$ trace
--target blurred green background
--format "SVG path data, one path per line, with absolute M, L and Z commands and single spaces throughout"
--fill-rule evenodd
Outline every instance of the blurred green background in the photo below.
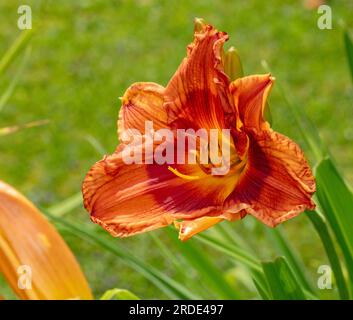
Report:
M 245 74 L 265 73 L 260 61 L 266 60 L 278 82 L 285 88 L 287 96 L 299 108 L 304 109 L 316 126 L 337 161 L 339 167 L 349 182 L 353 183 L 353 116 L 351 83 L 343 45 L 340 20 L 352 31 L 353 2 L 348 0 L 329 1 L 333 14 L 333 30 L 320 30 L 317 26 L 318 12 L 305 8 L 302 1 L 264 0 L 231 1 L 179 0 L 163 1 L 149 0 L 111 1 L 95 0 L 25 1 L 3 0 L 0 4 L 0 57 L 21 32 L 17 27 L 17 9 L 20 4 L 29 4 L 32 8 L 34 34 L 30 42 L 31 51 L 22 71 L 16 88 L 0 115 L 0 128 L 42 119 L 50 119 L 50 125 L 23 130 L 11 136 L 0 137 L 0 178 L 18 189 L 41 207 L 53 205 L 78 192 L 85 174 L 94 162 L 104 156 L 92 146 L 92 141 L 98 141 L 107 153 L 113 152 L 117 144 L 116 123 L 120 103 L 118 99 L 129 85 L 138 81 L 151 81 L 166 85 L 185 54 L 185 47 L 192 39 L 194 17 L 201 17 L 221 30 L 226 31 L 231 36 L 225 48 L 234 45 L 241 55 Z M 65 238 L 77 256 L 97 297 L 111 287 L 127 288 L 143 298 L 165 298 L 164 294 L 150 284 L 147 280 L 101 249 L 64 234 Z M 328 263 L 321 246 L 304 215 L 284 224 L 291 243 L 298 249 L 314 282 L 317 277 L 317 266 Z M 172 276 L 175 271 L 168 260 L 164 258 L 149 235 L 140 235 L 133 238 L 115 240 L 120 246 Z M 274 128 L 301 143 L 300 135 L 278 89 L 275 84 L 270 100 Z M 243 221 L 233 223 L 231 228 L 247 242 L 251 242 L 265 259 L 272 256 L 271 248 L 265 247 L 263 229 L 259 229 L 252 216 Z M 222 256 L 208 248 L 210 258 L 226 275 L 245 299 L 254 297 L 237 280 L 240 271 L 223 261 Z M 21 55 L 1 79 L 0 92 L 4 91 L 22 63 Z M 89 216 L 82 208 L 71 213 L 88 224 Z M 164 230 L 153 233 L 167 243 Z M 0 293 L 8 291 L 0 280 Z M 209 298 L 216 297 L 211 289 L 209 293 Z M 175 250 L 176 258 L 183 252 Z M 200 281 L 195 274 L 195 281 Z

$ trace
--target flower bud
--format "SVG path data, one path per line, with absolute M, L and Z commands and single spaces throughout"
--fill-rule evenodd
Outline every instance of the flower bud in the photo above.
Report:
M 224 56 L 224 68 L 225 72 L 233 82 L 235 80 L 238 78 L 243 77 L 243 70 L 241 62 L 238 51 L 233 47 L 230 47 Z

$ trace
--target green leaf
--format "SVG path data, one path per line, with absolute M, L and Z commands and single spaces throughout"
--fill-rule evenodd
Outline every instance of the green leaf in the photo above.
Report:
M 272 229 L 266 228 L 266 231 L 273 243 L 277 246 L 279 253 L 285 257 L 288 261 L 288 263 L 293 272 L 303 288 L 312 293 L 314 292 L 314 290 L 311 285 L 311 284 L 307 278 L 304 265 L 303 264 L 297 253 L 286 238 L 284 233 L 281 231 L 281 227 L 277 227 L 276 229 Z
M 8 86 L 2 94 L 1 93 L 0 100 L 0 112 L 2 111 L 5 105 L 10 98 L 13 93 L 16 86 L 17 85 L 24 68 L 28 60 L 28 58 L 30 54 L 30 48 L 28 47 L 20 64 L 20 65 Z
M 164 257 L 174 268 L 175 272 L 175 276 L 178 276 L 182 278 L 184 283 L 192 284 L 192 290 L 202 297 L 205 297 L 205 288 L 200 281 L 195 281 L 193 272 L 190 272 L 191 268 L 190 264 L 185 258 L 182 252 L 177 252 L 180 254 L 176 254 L 175 250 L 168 245 L 170 244 L 160 240 L 158 235 L 154 232 L 148 233 L 157 246 L 160 252 Z
M 264 290 L 264 287 L 254 278 L 253 277 L 253 281 L 256 288 L 260 295 L 263 300 L 270 300 L 270 296 L 268 295 L 266 290 Z
M 337 170 L 330 158 L 326 158 L 320 162 L 316 169 L 316 173 L 317 191 L 316 195 L 320 205 L 334 233 L 343 254 L 346 264 L 350 279 L 351 287 L 353 289 L 353 234 L 352 230 L 353 222 L 353 194 Z
M 258 260 L 241 248 L 238 247 L 229 243 L 227 243 L 216 238 L 205 234 L 206 233 L 201 233 L 194 237 L 196 239 L 202 242 L 207 244 L 220 252 L 226 254 L 237 262 L 242 264 L 251 270 L 261 271 L 261 266 Z
M 100 299 L 101 300 L 140 300 L 140 298 L 136 296 L 136 295 L 125 289 L 120 289 L 114 288 L 116 289 L 112 289 L 108 290 L 104 293 Z
M 235 231 L 232 227 L 233 225 L 227 221 L 222 221 L 224 222 L 219 223 L 213 227 L 214 228 L 210 231 L 214 230 L 217 234 L 221 236 L 226 243 L 232 244 L 237 247 L 240 248 L 249 255 L 253 255 L 255 254 L 253 250 L 247 241 L 238 234 Z
M 331 267 L 335 277 L 336 283 L 340 297 L 343 300 L 349 299 L 349 292 L 345 282 L 344 276 L 342 271 L 341 264 L 328 228 L 325 219 L 316 211 L 306 212 L 308 218 L 309 218 L 317 232 L 324 246 L 326 254 L 330 262 Z
M 11 63 L 17 56 L 26 46 L 26 45 L 32 34 L 32 30 L 24 30 L 26 31 L 21 31 L 20 35 L 18 36 L 14 42 L 10 47 L 5 53 L 0 60 L 0 75 L 9 67 Z
M 224 299 L 239 299 L 239 297 L 235 291 L 231 287 L 228 283 L 223 276 L 223 272 L 215 267 L 214 263 L 211 261 L 209 259 L 202 248 L 195 243 L 194 243 L 192 239 L 186 242 L 182 242 L 177 238 L 177 234 L 169 228 L 167 231 L 171 239 L 178 248 L 182 251 L 183 255 L 189 263 L 190 267 L 194 268 L 201 277 L 202 278 L 202 282 L 206 283 L 218 294 L 217 298 Z
M 80 206 L 82 205 L 82 194 L 83 193 L 79 192 L 64 200 L 59 203 L 48 208 L 47 211 L 51 214 L 57 217 L 60 217 Z
M 348 63 L 350 70 L 351 78 L 353 82 L 353 44 L 351 39 L 348 33 L 348 31 L 345 31 L 344 34 L 344 42 L 346 50 L 347 57 Z
M 252 255 L 250 250 L 245 250 L 241 247 L 229 241 L 223 241 L 212 236 L 206 235 L 205 233 L 201 233 L 193 238 L 196 239 L 208 245 L 218 251 L 224 254 L 233 259 L 235 263 L 240 264 L 247 268 L 260 295 L 264 299 L 269 299 L 270 293 L 269 293 L 261 266 L 260 261 Z
M 272 262 L 263 262 L 262 265 L 264 273 L 266 277 L 268 286 L 270 289 L 271 294 L 271 298 L 277 300 L 305 300 L 306 298 L 300 284 L 295 277 L 285 258 L 283 257 L 278 257 Z
M 271 294 L 269 286 L 268 288 L 267 280 L 262 270 L 260 271 L 254 271 L 254 270 L 250 273 L 252 273 L 252 279 L 257 290 L 259 294 L 263 300 L 270 300 L 271 298 Z
M 86 135 L 84 138 L 94 149 L 97 153 L 97 154 L 101 156 L 107 153 L 106 149 L 103 146 L 101 142 L 97 140 L 94 136 L 90 135 Z

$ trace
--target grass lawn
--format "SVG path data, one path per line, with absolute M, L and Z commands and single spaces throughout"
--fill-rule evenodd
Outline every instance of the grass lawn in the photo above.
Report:
M 37 1 L 25 1 L 31 5 L 34 30 L 30 52 L 21 72 L 17 87 L 0 114 L 0 128 L 47 118 L 51 122 L 45 126 L 23 130 L 11 136 L 0 137 L 0 178 L 16 187 L 38 205 L 45 207 L 55 204 L 80 191 L 82 180 L 92 164 L 103 156 L 103 151 L 99 152 L 92 142 L 97 142 L 107 154 L 113 152 L 117 143 L 116 122 L 120 104 L 118 99 L 129 85 L 138 81 L 151 81 L 166 85 L 185 55 L 185 47 L 192 40 L 193 17 L 201 17 L 229 34 L 230 40 L 227 46 L 234 45 L 240 53 L 246 74 L 265 73 L 261 61 L 266 60 L 277 80 L 285 89 L 287 96 L 297 107 L 305 110 L 320 132 L 348 180 L 353 183 L 353 129 L 352 86 L 344 50 L 340 19 L 353 31 L 353 2 L 341 0 L 331 1 L 333 16 L 333 30 L 320 30 L 317 26 L 318 12 L 304 8 L 301 1 L 264 0 L 231 1 L 177 0 L 164 1 L 144 0 L 125 1 L 81 0 Z M 64 234 L 79 260 L 97 297 L 110 287 L 126 288 L 143 298 L 164 298 L 163 294 L 138 274 L 115 258 L 95 247 Z M 310 274 L 315 275 L 317 266 L 326 262 L 321 246 L 316 246 L 312 231 L 304 215 L 284 225 L 293 244 L 302 253 Z M 172 275 L 174 271 L 169 262 L 163 258 L 150 235 L 142 235 L 131 239 L 117 240 L 118 245 Z M 17 8 L 23 1 L 2 0 L 0 4 L 0 57 L 20 32 L 17 27 Z M 278 89 L 275 84 L 270 101 L 274 128 L 301 143 L 300 135 Z M 257 231 L 253 218 L 249 217 L 242 222 L 235 222 L 231 227 L 247 241 L 257 243 L 260 249 L 264 233 Z M 22 54 L 0 80 L 0 93 L 4 91 L 22 63 Z M 223 268 L 229 277 L 234 277 L 234 273 L 218 254 L 207 248 L 210 252 L 210 258 Z M 86 223 L 90 219 L 83 208 L 71 213 Z M 164 231 L 156 231 L 155 235 L 165 238 Z M 263 256 L 271 256 L 271 250 L 264 250 Z M 0 283 L 0 294 L 5 285 Z M 243 298 L 248 297 L 244 289 Z M 177 257 L 182 252 L 174 252 Z M 210 298 L 215 297 L 210 290 Z

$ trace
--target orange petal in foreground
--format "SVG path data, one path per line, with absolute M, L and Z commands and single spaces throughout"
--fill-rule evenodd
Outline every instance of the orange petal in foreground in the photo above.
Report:
M 143 137 L 136 145 L 142 145 L 148 134 L 145 129 L 146 121 L 153 122 L 156 130 L 163 128 L 174 132 L 180 129 L 206 129 L 209 134 L 213 130 L 228 130 L 232 134 L 226 139 L 230 150 L 230 170 L 225 175 L 212 175 L 213 163 L 206 165 L 201 162 L 169 165 L 157 163 L 147 148 L 141 148 L 141 156 L 146 162 L 128 164 L 122 160 L 124 152 L 130 152 L 129 143 L 120 137 L 120 144 L 113 155 L 106 156 L 92 167 L 83 183 L 84 206 L 91 213 L 91 219 L 115 236 L 124 237 L 166 226 L 174 222 L 179 230 L 179 239 L 185 240 L 223 220 L 235 221 L 250 214 L 272 228 L 306 210 L 316 207 L 311 198 L 315 190 L 315 180 L 299 146 L 288 138 L 272 130 L 264 115 L 267 100 L 275 79 L 270 74 L 249 76 L 236 79 L 230 79 L 242 71 L 233 69 L 241 64 L 237 61 L 229 61 L 233 55 L 224 55 L 223 45 L 229 36 L 198 19 L 195 23 L 194 40 L 187 48 L 187 54 L 165 88 L 157 84 L 140 82 L 132 85 L 123 96 L 118 125 L 119 134 L 127 130 L 138 129 Z M 222 133 L 218 141 L 216 155 L 223 155 L 221 147 Z M 159 144 L 153 141 L 153 153 L 158 150 Z M 200 149 L 195 152 L 200 156 Z
M 22 299 L 41 300 L 74 299 L 92 299 L 91 291 L 76 259 L 64 241 L 55 229 L 32 203 L 10 186 L 0 181 L 0 271 L 18 297 Z

